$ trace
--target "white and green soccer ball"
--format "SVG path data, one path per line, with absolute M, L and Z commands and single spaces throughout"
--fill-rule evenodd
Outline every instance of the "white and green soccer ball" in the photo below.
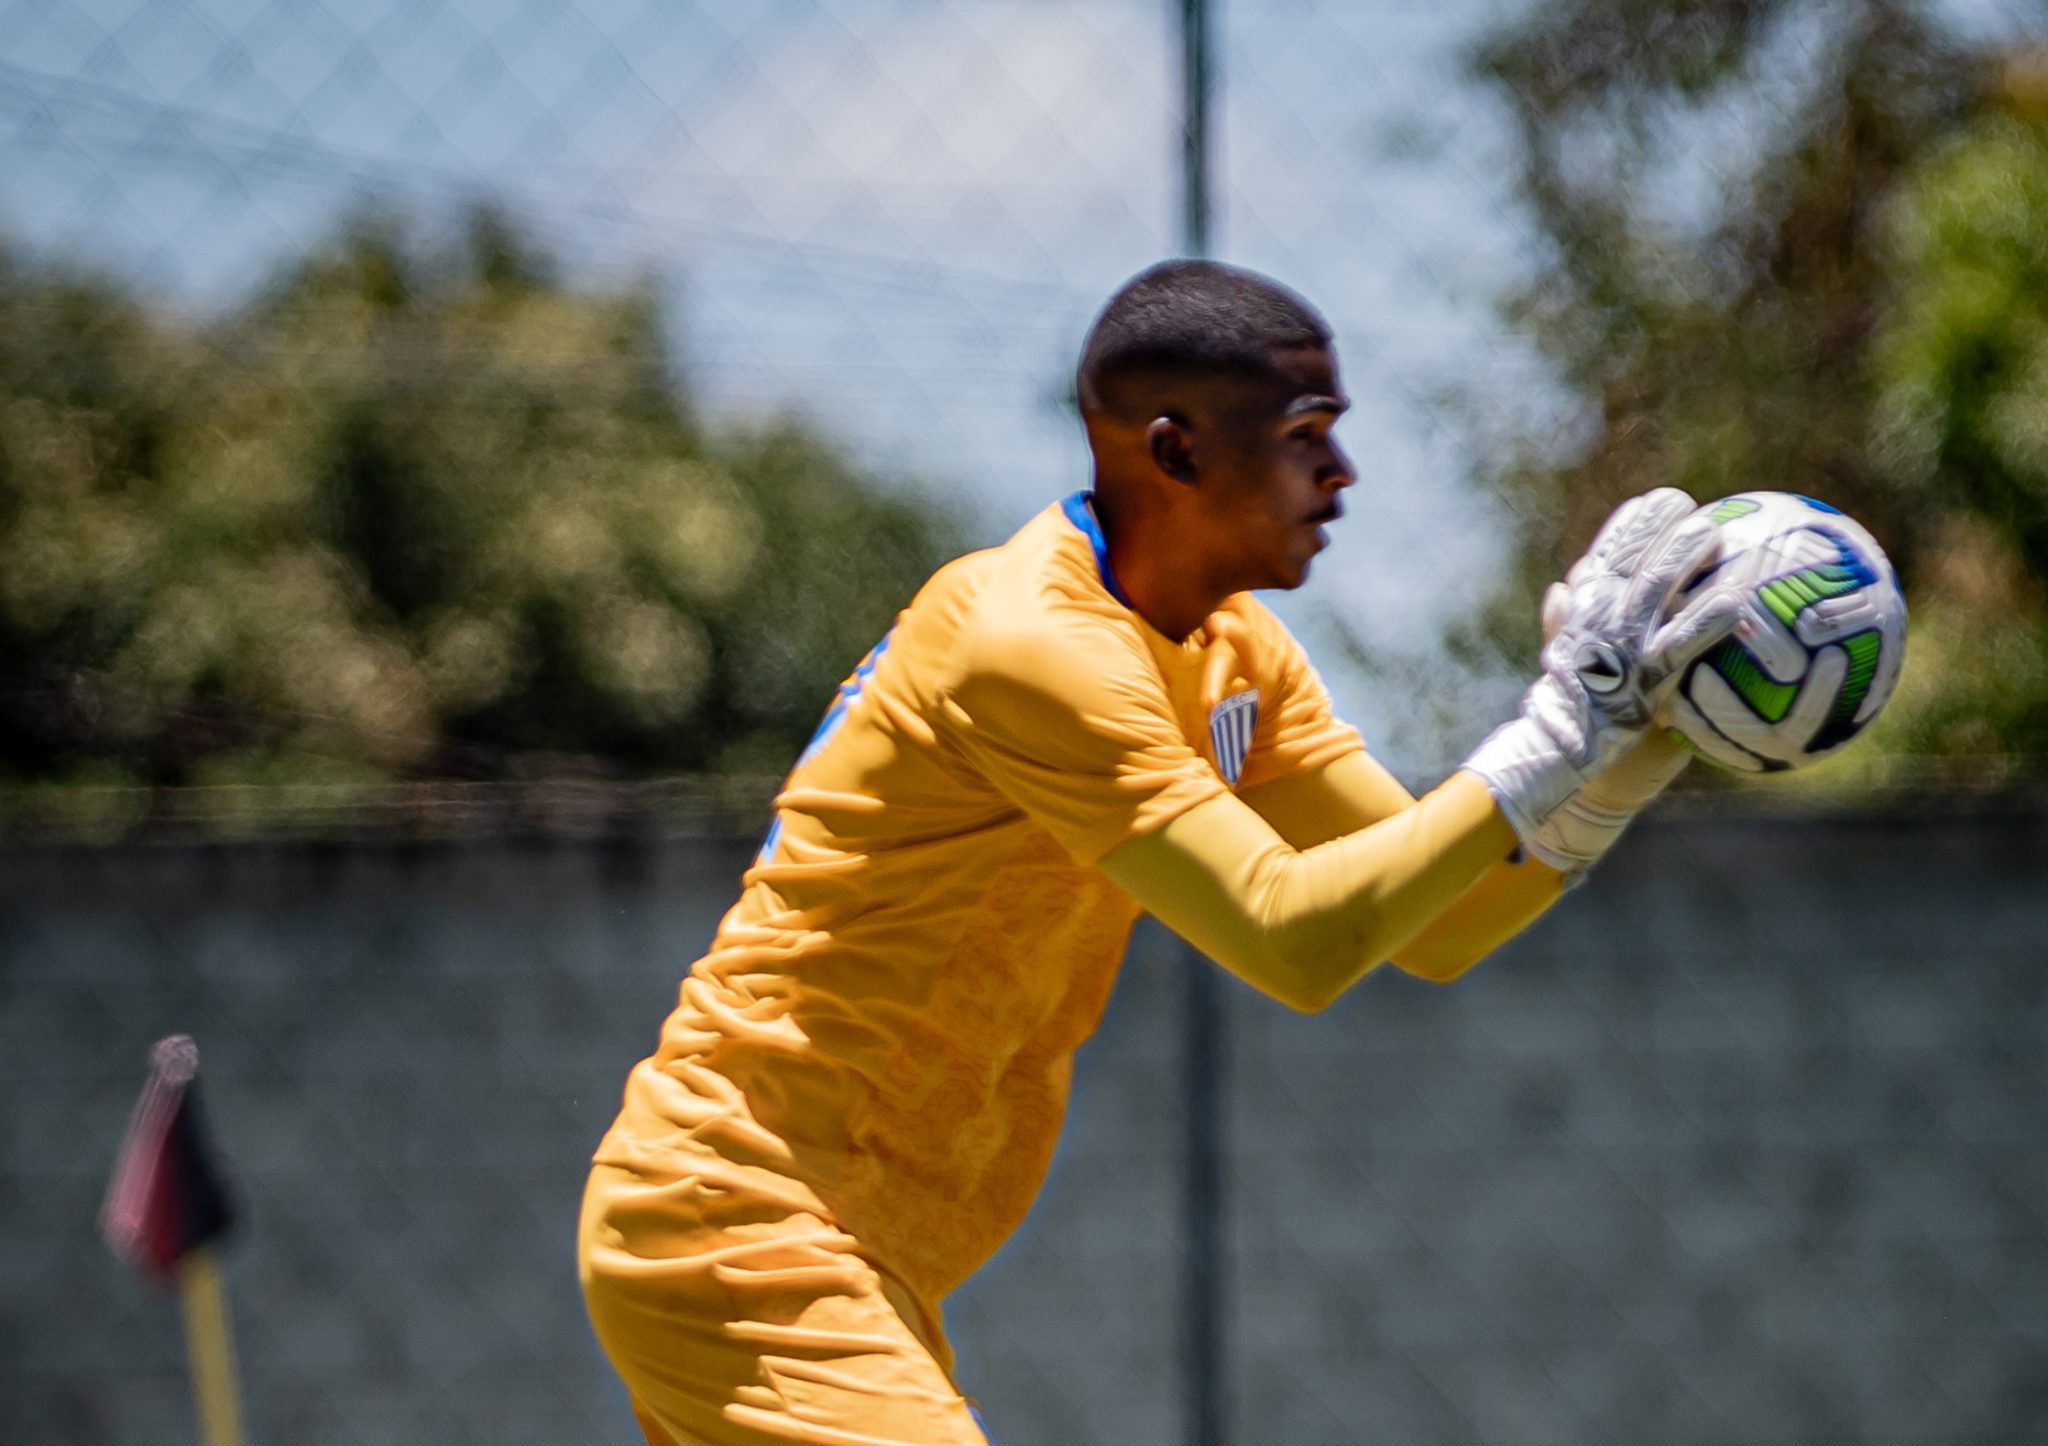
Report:
M 1719 765 L 1743 771 L 1780 771 L 1806 766 L 1839 751 L 1877 715 L 1892 694 L 1903 660 L 1908 613 L 1892 565 L 1868 531 L 1832 506 L 1795 494 L 1768 491 L 1739 493 L 1703 507 L 1722 530 L 1719 561 L 1682 587 L 1681 597 L 1708 583 L 1737 586 L 1744 600 L 1735 631 L 1685 670 L 1667 707 L 1673 724 L 1698 753 Z

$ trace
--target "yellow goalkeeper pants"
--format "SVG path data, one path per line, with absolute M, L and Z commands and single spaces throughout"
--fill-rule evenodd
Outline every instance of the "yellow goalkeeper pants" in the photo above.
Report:
M 580 1276 L 597 1338 L 625 1382 L 649 1446 L 756 1446 L 792 1442 L 829 1446 L 989 1446 L 949 1373 L 950 1357 L 933 1313 L 861 1255 L 858 1241 L 818 1215 L 706 1185 L 697 1177 L 602 1164 L 594 1166 L 586 1188 L 579 1240 Z

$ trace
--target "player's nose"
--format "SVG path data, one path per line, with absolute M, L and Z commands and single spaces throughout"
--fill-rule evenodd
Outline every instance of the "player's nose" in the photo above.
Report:
M 1333 439 L 1330 444 L 1330 461 L 1318 478 L 1319 485 L 1330 491 L 1339 491 L 1352 485 L 1357 481 L 1357 472 L 1348 455 Z

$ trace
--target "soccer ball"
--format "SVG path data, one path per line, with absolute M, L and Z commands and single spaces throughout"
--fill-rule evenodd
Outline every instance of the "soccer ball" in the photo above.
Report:
M 1874 718 L 1892 694 L 1903 658 L 1907 614 L 1894 569 L 1869 532 L 1837 509 L 1801 495 L 1749 491 L 1709 503 L 1703 509 L 1722 530 L 1719 561 L 1680 588 L 1680 598 L 1707 583 L 1737 585 L 1744 598 L 1735 631 L 1685 670 L 1667 706 L 1672 722 L 1694 750 L 1716 764 L 1743 771 L 1779 771 L 1806 766 L 1839 750 Z

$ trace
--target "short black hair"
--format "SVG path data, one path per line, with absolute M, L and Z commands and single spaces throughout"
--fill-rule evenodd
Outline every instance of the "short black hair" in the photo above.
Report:
M 1077 394 L 1083 406 L 1119 413 L 1144 400 L 1131 395 L 1131 383 L 1142 377 L 1167 378 L 1221 373 L 1251 376 L 1273 373 L 1275 349 L 1289 346 L 1330 344 L 1332 332 L 1315 309 L 1294 292 L 1259 273 L 1206 260 L 1175 260 L 1154 265 L 1128 282 L 1112 297 L 1094 323 L 1085 341 L 1077 373 Z

